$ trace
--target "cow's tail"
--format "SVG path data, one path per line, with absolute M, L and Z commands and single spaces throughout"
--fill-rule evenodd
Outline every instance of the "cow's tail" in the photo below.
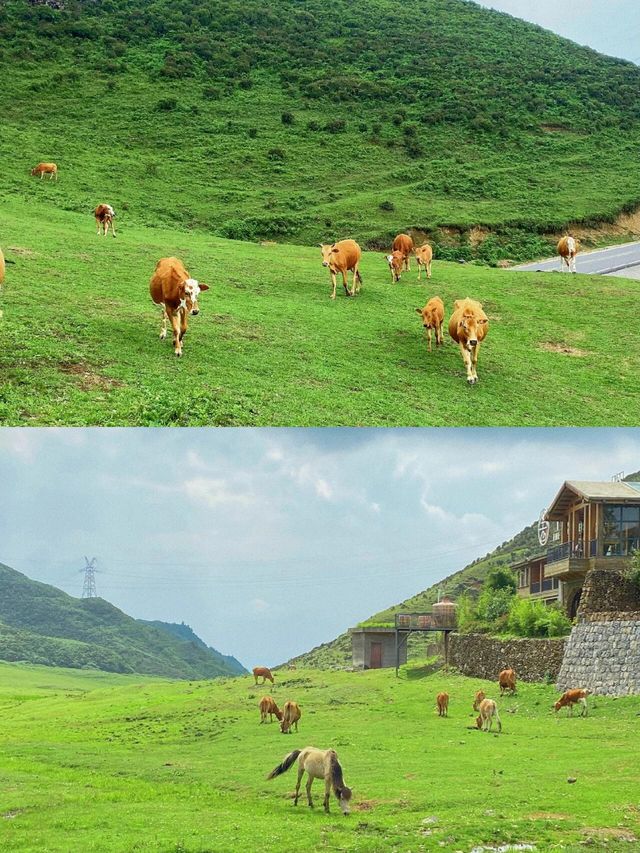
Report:
M 294 750 L 286 756 L 284 760 L 267 775 L 267 781 L 281 775 L 290 769 L 300 754 L 302 750 Z

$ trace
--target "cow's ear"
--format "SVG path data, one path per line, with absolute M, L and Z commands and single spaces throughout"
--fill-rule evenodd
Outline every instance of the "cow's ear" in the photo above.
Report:
M 484 318 L 486 319 L 481 319 L 477 322 L 479 322 L 479 324 L 483 325 L 488 323 L 488 319 Z
M 334 245 L 331 250 L 333 254 L 334 253 L 338 253 L 339 251 L 339 249 Z
M 199 285 L 198 285 L 201 292 L 204 291 L 206 291 L 210 289 L 209 286 L 203 283 L 199 283 Z
M 321 249 L 324 249 L 324 244 L 320 243 L 322 244 L 318 244 Z

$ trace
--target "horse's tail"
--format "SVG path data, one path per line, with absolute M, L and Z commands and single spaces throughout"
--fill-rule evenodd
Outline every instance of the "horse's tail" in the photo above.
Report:
M 294 750 L 286 756 L 284 760 L 268 774 L 267 779 L 268 780 L 272 779 L 288 771 L 300 754 L 302 750 Z

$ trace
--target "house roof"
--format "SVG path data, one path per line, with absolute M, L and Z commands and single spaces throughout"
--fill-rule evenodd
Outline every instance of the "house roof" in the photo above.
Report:
M 588 501 L 593 501 L 609 503 L 623 503 L 640 504 L 640 483 L 620 481 L 601 482 L 587 481 L 566 481 L 561 488 L 548 509 L 546 515 L 549 520 L 562 520 L 571 504 L 575 502 L 576 497 Z

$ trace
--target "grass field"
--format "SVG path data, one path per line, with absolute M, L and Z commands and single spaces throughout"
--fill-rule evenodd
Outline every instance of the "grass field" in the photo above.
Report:
M 285 698 L 296 698 L 303 710 L 299 735 L 281 736 L 276 723 L 260 726 L 257 705 L 265 690 L 254 687 L 251 677 L 225 681 L 177 683 L 14 665 L 0 665 L 0 849 L 15 851 L 77 851 L 190 853 L 287 850 L 399 851 L 470 850 L 480 844 L 529 843 L 537 850 L 639 850 L 640 828 L 638 720 L 640 698 L 592 699 L 589 718 L 554 718 L 550 710 L 555 690 L 543 685 L 521 685 L 518 697 L 500 700 L 504 730 L 500 737 L 472 730 L 471 698 L 480 685 L 495 695 L 494 685 L 444 673 L 425 677 L 419 668 L 403 669 L 398 680 L 392 671 L 349 673 L 302 671 L 278 673 L 272 693 L 281 706 Z M 343 818 L 332 799 L 330 817 L 322 813 L 320 787 L 315 783 L 316 810 L 291 803 L 296 771 L 267 783 L 265 776 L 290 750 L 309 745 L 335 748 L 355 797 L 351 816 Z M 438 719 L 434 706 L 435 693 L 446 686 L 451 695 L 449 719 Z
M 366 253 L 362 263 L 364 288 L 359 298 L 329 300 L 330 282 L 318 248 L 234 242 L 198 233 L 140 227 L 121 217 L 117 239 L 97 239 L 90 212 L 83 216 L 54 207 L 59 187 L 42 182 L 40 204 L 15 202 L 4 208 L 0 222 L 3 250 L 11 261 L 0 299 L 3 346 L 0 352 L 0 422 L 4 425 L 451 425 L 629 425 L 637 422 L 640 392 L 635 380 L 640 363 L 634 326 L 619 319 L 634 315 L 640 283 L 629 280 L 550 274 L 527 274 L 435 261 L 432 281 L 417 283 L 414 272 L 392 287 L 382 254 Z M 457 297 L 471 296 L 483 302 L 492 324 L 480 353 L 478 386 L 468 389 L 458 348 L 448 339 L 441 351 L 428 354 L 416 308 L 436 293 L 442 296 L 448 313 Z M 172 253 L 182 258 L 193 275 L 213 287 L 201 300 L 201 315 L 191 320 L 182 360 L 175 359 L 169 341 L 159 343 L 160 313 L 148 296 L 148 281 L 157 259 Z

